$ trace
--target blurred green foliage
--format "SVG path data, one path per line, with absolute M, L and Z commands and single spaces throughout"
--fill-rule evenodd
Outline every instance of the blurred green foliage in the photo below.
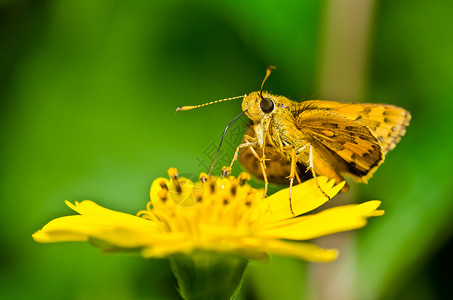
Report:
M 295 100 L 316 99 L 325 2 L 312 0 L 298 1 L 144 1 L 42 1 L 10 0 L 0 2 L 0 75 L 2 162 L 0 197 L 1 226 L 0 271 L 0 295 L 5 299 L 178 299 L 174 280 L 166 261 L 142 259 L 134 256 L 102 255 L 89 245 L 76 243 L 43 245 L 32 242 L 31 234 L 53 218 L 71 213 L 62 200 L 91 199 L 108 208 L 133 213 L 143 208 L 148 199 L 149 186 L 154 178 L 165 175 L 168 167 L 175 166 L 184 174 L 199 174 L 211 161 L 207 151 L 217 144 L 225 125 L 240 112 L 240 100 L 174 115 L 176 106 L 196 104 L 258 90 L 267 64 L 275 64 L 278 68 L 266 84 L 267 89 Z M 453 41 L 451 37 L 453 2 L 444 0 L 426 1 L 383 0 L 376 3 L 370 36 L 369 67 L 364 101 L 390 103 L 404 107 L 412 113 L 413 119 L 405 137 L 368 184 L 357 187 L 359 201 L 381 199 L 387 215 L 371 220 L 368 227 L 358 232 L 357 299 L 442 299 L 447 295 L 448 285 L 442 285 L 442 269 L 453 261 L 446 253 L 452 249 L 453 224 L 450 217 L 453 212 L 451 179 L 453 141 L 448 134 L 453 124 Z M 248 299 L 300 299 L 308 288 L 303 263 L 276 257 L 269 265 L 253 265 L 247 272 L 241 298 Z M 224 154 L 231 157 L 233 149 L 224 145 Z

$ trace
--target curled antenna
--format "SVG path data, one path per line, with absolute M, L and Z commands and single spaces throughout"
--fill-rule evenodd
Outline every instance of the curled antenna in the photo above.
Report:
M 248 95 L 246 94 L 243 95 L 229 98 L 227 98 L 209 102 L 204 104 L 192 106 L 183 106 L 177 107 L 176 112 L 180 111 L 184 111 L 202 107 L 212 104 L 236 99 L 245 97 Z
M 219 153 L 226 133 L 229 126 L 235 121 L 248 110 L 244 110 L 246 111 L 243 111 L 236 117 L 231 121 L 228 124 L 224 130 L 219 146 L 217 150 L 216 154 L 209 171 L 208 174 L 209 177 L 213 168 Z
M 271 73 L 273 69 L 277 68 L 276 67 L 272 65 L 269 65 L 271 66 L 267 66 L 269 67 L 267 68 L 265 77 L 262 82 L 260 90 L 260 98 L 264 98 L 262 96 L 262 90 L 265 82 Z

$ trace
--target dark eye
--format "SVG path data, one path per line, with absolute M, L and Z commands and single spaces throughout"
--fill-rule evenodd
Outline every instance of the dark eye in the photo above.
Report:
M 261 103 L 260 101 L 260 106 L 261 110 L 265 113 L 269 113 L 273 111 L 274 107 L 274 105 L 273 101 L 268 98 L 262 98 Z

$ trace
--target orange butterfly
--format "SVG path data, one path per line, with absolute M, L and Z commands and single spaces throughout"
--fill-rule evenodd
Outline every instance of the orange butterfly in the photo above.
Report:
M 253 123 L 247 130 L 242 144 L 238 147 L 230 167 L 238 157 L 241 163 L 249 172 L 265 181 L 265 193 L 269 182 L 282 183 L 289 179 L 290 187 L 290 200 L 294 178 L 300 182 L 313 176 L 321 192 L 328 197 L 321 189 L 316 179 L 316 175 L 322 175 L 335 179 L 336 183 L 342 183 L 344 175 L 352 177 L 355 181 L 366 182 L 384 160 L 386 153 L 394 148 L 404 134 L 411 118 L 410 113 L 402 108 L 391 105 L 381 104 L 344 103 L 316 100 L 312 100 L 299 103 L 282 96 L 277 96 L 262 91 L 263 85 L 274 67 L 270 66 L 267 71 L 259 91 L 243 96 L 242 110 Z M 235 97 L 196 106 L 181 107 L 177 110 L 186 110 L 218 102 L 239 98 Z M 311 169 L 311 174 L 305 173 L 306 169 Z

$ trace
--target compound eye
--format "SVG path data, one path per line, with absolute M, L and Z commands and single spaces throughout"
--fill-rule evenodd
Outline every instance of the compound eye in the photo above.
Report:
M 274 103 L 271 99 L 267 98 L 262 98 L 262 99 L 260 103 L 260 107 L 263 112 L 267 114 L 268 113 L 272 112 L 274 109 Z

